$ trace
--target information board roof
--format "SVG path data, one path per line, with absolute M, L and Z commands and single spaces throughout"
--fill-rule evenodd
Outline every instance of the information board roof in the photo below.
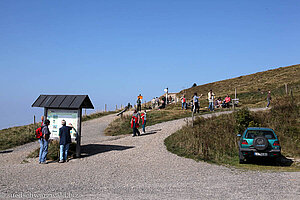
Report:
M 89 95 L 40 95 L 32 105 L 32 107 L 38 107 L 53 108 L 70 109 L 89 108 L 94 109 L 94 107 L 91 101 L 88 96 Z

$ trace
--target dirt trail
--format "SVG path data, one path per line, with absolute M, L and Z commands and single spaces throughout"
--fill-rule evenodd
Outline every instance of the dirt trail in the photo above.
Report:
M 167 151 L 164 145 L 164 139 L 182 127 L 185 123 L 184 119 L 167 122 L 147 127 L 147 133 L 139 137 L 126 136 L 115 140 L 103 136 L 104 127 L 115 117 L 107 116 L 100 119 L 90 121 L 83 125 L 83 145 L 92 145 L 92 150 L 85 157 L 61 164 L 55 162 L 45 165 L 37 165 L 37 159 L 31 159 L 29 163 L 22 164 L 18 163 L 0 163 L 0 198 L 5 199 L 18 196 L 27 197 L 34 196 L 40 198 L 44 197 L 56 199 L 74 198 L 83 199 L 241 199 L 300 199 L 300 173 L 243 171 L 210 164 L 179 157 Z M 204 117 L 211 117 L 210 113 Z M 219 112 L 212 115 L 219 115 Z M 10 155 L 14 153 L 6 153 Z

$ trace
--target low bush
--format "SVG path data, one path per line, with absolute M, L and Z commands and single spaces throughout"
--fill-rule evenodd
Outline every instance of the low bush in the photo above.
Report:
M 47 160 L 59 160 L 59 156 L 60 148 L 59 141 L 57 140 L 50 140 L 49 142 L 48 149 Z M 73 142 L 72 144 L 71 142 L 68 153 L 68 158 L 75 157 L 76 153 L 76 143 Z M 39 152 L 40 148 L 37 149 L 29 154 L 28 157 L 28 158 L 32 158 L 39 157 Z

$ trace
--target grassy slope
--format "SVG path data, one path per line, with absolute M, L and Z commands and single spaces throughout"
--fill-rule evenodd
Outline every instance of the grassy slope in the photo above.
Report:
M 98 112 L 83 116 L 82 119 L 82 121 L 86 121 L 98 118 L 112 114 L 114 114 L 120 111 L 109 111 L 107 112 Z
M 155 111 L 148 112 L 147 115 L 147 124 L 145 125 L 149 126 L 163 122 L 192 116 L 190 115 L 192 114 L 188 111 L 174 110 L 153 110 Z M 111 123 L 105 130 L 105 134 L 108 135 L 112 136 L 130 134 L 132 133 L 132 128 L 130 127 L 131 115 L 125 115 L 122 119 L 118 118 Z
M 38 124 L 34 125 L 35 124 L 31 124 L 29 125 L 21 126 L 4 129 L 0 130 L 0 150 L 2 150 L 25 144 L 36 140 L 35 135 L 35 129 L 39 126 Z
M 195 122 L 195 127 L 186 126 L 177 132 L 166 138 L 165 143 L 168 150 L 180 156 L 191 158 L 197 160 L 203 160 L 220 164 L 228 164 L 249 169 L 288 170 L 300 170 L 300 166 L 284 167 L 278 167 L 262 165 L 238 165 L 238 149 L 236 133 L 242 131 L 248 126 L 257 126 L 273 128 L 279 137 L 281 143 L 283 156 L 300 157 L 300 110 L 299 99 L 296 104 L 287 97 L 286 98 L 277 100 L 274 107 L 268 112 L 250 113 L 244 110 L 239 111 L 234 114 L 218 116 L 208 119 L 198 118 Z
M 254 107 L 265 106 L 266 96 L 266 92 L 271 89 L 273 97 L 282 96 L 285 92 L 285 88 L 284 84 L 287 83 L 292 90 L 295 96 L 300 96 L 300 65 L 292 65 L 294 66 L 282 67 L 275 69 L 257 73 L 249 75 L 241 76 L 236 78 L 224 80 L 202 85 L 195 87 L 183 90 L 178 93 L 178 97 L 185 93 L 189 100 L 195 92 L 204 95 L 201 102 L 203 106 L 207 104 L 207 100 L 206 100 L 208 92 L 211 88 L 217 97 L 224 97 L 228 93 L 232 97 L 234 97 L 234 88 L 237 88 L 238 97 L 241 101 L 241 105 L 246 105 L 249 107 Z

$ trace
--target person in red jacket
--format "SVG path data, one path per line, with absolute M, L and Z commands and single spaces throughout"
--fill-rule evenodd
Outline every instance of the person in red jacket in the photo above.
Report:
M 131 124 L 131 128 L 133 128 L 133 137 L 138 136 L 136 135 L 140 136 L 140 133 L 138 129 L 140 120 L 140 115 L 137 110 L 138 109 L 135 109 L 133 115 L 132 114 Z
M 230 97 L 227 93 L 227 96 L 225 98 L 225 107 L 228 108 L 229 108 L 229 103 L 230 105 L 231 99 Z

